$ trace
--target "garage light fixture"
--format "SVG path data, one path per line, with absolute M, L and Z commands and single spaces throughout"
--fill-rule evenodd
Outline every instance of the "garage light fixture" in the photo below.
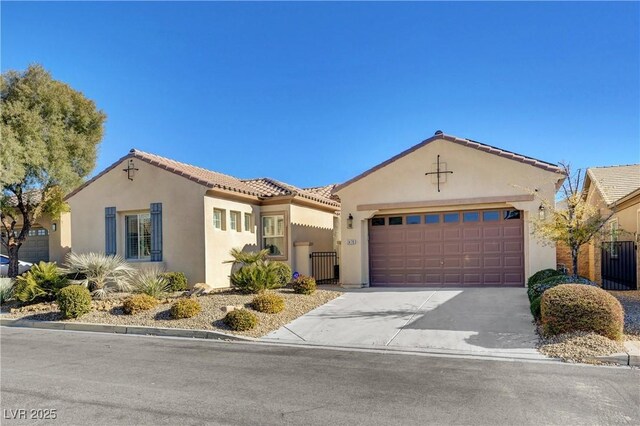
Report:
M 353 227 L 353 218 L 352 214 L 349 214 L 347 220 L 347 227 L 348 229 L 352 229 Z
M 542 203 L 539 207 L 539 218 L 540 220 L 544 220 L 546 217 L 546 210 L 543 204 Z

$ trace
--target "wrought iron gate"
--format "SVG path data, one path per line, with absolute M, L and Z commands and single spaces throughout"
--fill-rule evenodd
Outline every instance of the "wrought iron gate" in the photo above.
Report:
M 311 271 L 313 276 L 318 284 L 333 284 L 338 283 L 339 277 L 339 266 L 337 260 L 337 252 L 313 252 L 310 254 L 311 262 Z
M 636 251 L 637 247 L 634 241 L 620 241 L 618 242 L 610 242 L 604 243 L 601 249 L 601 271 L 602 275 L 603 289 L 612 290 L 633 290 L 637 289 Z

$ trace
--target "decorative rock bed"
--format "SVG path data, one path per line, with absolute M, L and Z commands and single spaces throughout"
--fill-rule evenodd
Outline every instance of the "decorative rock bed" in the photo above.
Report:
M 173 296 L 162 299 L 156 308 L 133 315 L 126 315 L 122 310 L 122 300 L 127 294 L 116 294 L 110 299 L 92 302 L 93 311 L 77 319 L 64 321 L 116 325 L 130 325 L 160 327 L 211 330 L 252 337 L 259 337 L 279 328 L 306 313 L 343 294 L 335 289 L 320 289 L 311 295 L 296 294 L 290 289 L 272 290 L 285 299 L 285 309 L 278 314 L 269 314 L 252 311 L 260 318 L 257 328 L 243 332 L 232 332 L 221 320 L 226 315 L 225 308 L 231 306 L 250 308 L 250 304 L 255 294 L 242 294 L 233 290 L 221 290 L 197 297 L 202 307 L 202 312 L 191 318 L 172 320 L 169 310 L 172 304 L 178 297 Z M 41 303 L 18 308 L 10 305 L 2 306 L 2 318 L 16 319 L 20 318 L 39 321 L 63 321 L 55 303 Z

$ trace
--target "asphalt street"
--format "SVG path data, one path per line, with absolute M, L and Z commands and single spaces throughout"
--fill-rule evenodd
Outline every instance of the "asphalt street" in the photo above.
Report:
M 0 327 L 1 425 L 26 424 L 137 424 L 199 424 L 264 425 L 271 424 L 338 425 L 449 424 L 500 425 L 551 424 L 574 425 L 601 424 L 640 424 L 640 370 L 620 367 L 597 367 L 550 363 L 450 358 L 419 355 L 390 354 L 257 344 Z M 55 420 L 32 419 L 50 414 L 55 411 Z M 17 419 L 24 413 L 28 419 Z

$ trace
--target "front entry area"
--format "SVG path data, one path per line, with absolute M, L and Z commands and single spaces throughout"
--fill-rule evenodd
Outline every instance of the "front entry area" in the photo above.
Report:
M 375 216 L 369 220 L 369 250 L 370 286 L 426 286 L 449 287 L 482 286 L 512 286 L 522 287 L 524 283 L 524 229 L 523 212 L 511 209 L 487 209 L 382 215 Z

